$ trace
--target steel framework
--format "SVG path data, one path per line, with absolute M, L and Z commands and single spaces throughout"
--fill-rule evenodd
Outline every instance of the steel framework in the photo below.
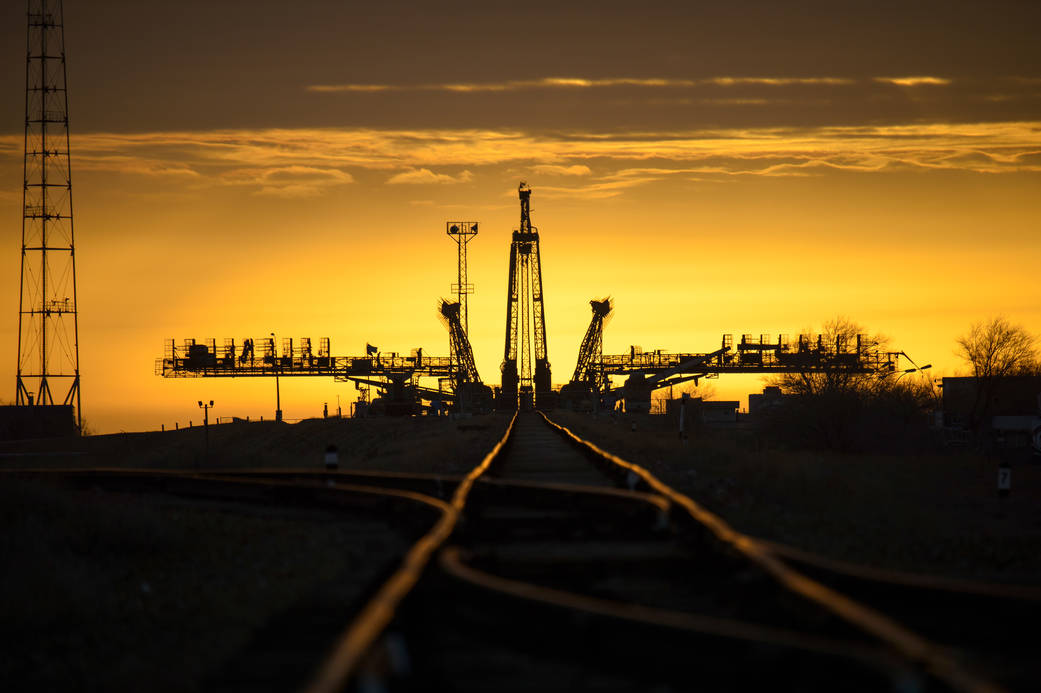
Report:
M 18 405 L 74 405 L 78 427 L 82 425 L 78 339 L 78 321 L 66 78 L 66 63 L 61 0 L 28 0 L 24 154 L 24 175 L 16 398 Z M 56 381 L 63 382 L 55 398 Z
M 155 360 L 155 374 L 168 377 L 330 376 L 344 380 L 373 376 L 411 376 L 452 377 L 454 371 L 451 357 L 425 356 L 420 349 L 406 357 L 395 352 L 368 354 L 364 356 L 331 356 L 329 352 L 329 338 L 321 338 L 318 354 L 312 352 L 310 339 L 304 337 L 295 347 L 291 338 L 284 338 L 280 355 L 276 350 L 274 339 L 265 337 L 259 340 L 247 339 L 239 346 L 230 337 L 220 346 L 213 337 L 200 343 L 193 339 L 186 339 L 178 346 L 173 339 L 166 339 L 163 358 Z
M 481 381 L 475 362 L 471 345 L 467 334 L 463 328 L 460 315 L 460 303 L 441 300 L 440 314 L 450 336 L 455 372 L 452 382 L 455 406 L 459 411 L 489 410 L 493 404 L 491 389 Z
M 522 181 L 518 188 L 521 209 L 519 229 L 513 232 L 511 245 L 507 297 L 506 331 L 501 386 L 501 405 L 508 408 L 521 404 L 527 406 L 532 395 L 537 404 L 544 405 L 551 395 L 551 373 L 547 355 L 546 335 L 538 229 L 532 226 L 530 216 L 530 201 L 531 189 Z
M 238 346 L 233 338 L 226 338 L 221 346 L 212 337 L 199 343 L 191 337 L 178 346 L 173 339 L 166 340 L 163 357 L 155 360 L 155 374 L 170 378 L 203 377 L 207 378 L 260 377 L 293 377 L 331 377 L 340 381 L 352 381 L 359 385 L 377 387 L 385 396 L 388 413 L 407 414 L 418 413 L 418 400 L 437 401 L 452 400 L 456 394 L 419 386 L 419 378 L 428 377 L 452 381 L 457 371 L 453 357 L 426 356 L 417 348 L 408 357 L 397 353 L 380 353 L 373 348 L 364 356 L 331 356 L 329 338 L 320 338 L 318 352 L 313 352 L 310 338 L 302 338 L 295 344 L 293 338 L 283 338 L 280 354 L 273 338 L 267 337 L 258 340 L 247 338 Z
M 625 398 L 627 411 L 649 406 L 651 392 L 660 388 L 728 373 L 766 374 L 775 373 L 891 374 L 898 370 L 898 361 L 903 352 L 883 352 L 865 335 L 857 335 L 855 343 L 849 343 L 838 337 L 831 341 L 822 336 L 801 335 L 794 343 L 785 335 L 780 335 L 775 343 L 767 334 L 756 337 L 745 333 L 735 349 L 732 335 L 723 335 L 721 349 L 706 353 L 670 353 L 660 350 L 645 352 L 633 346 L 628 354 L 601 356 L 599 366 L 605 377 L 627 375 L 625 385 L 609 391 L 608 399 Z
M 468 383 L 480 383 L 480 378 L 476 367 L 471 345 L 462 323 L 460 303 L 441 300 L 439 313 L 449 333 L 451 348 L 455 362 L 454 382 L 457 389 Z
M 467 273 L 467 245 L 478 233 L 479 222 L 456 221 L 458 222 L 446 222 L 446 234 L 456 242 L 458 247 L 457 258 L 457 282 L 451 286 L 451 291 L 456 295 L 460 310 L 462 330 L 468 335 L 468 314 L 467 297 L 474 293 L 474 285 L 468 282 Z
M 582 383 L 589 386 L 595 392 L 601 392 L 607 384 L 607 378 L 603 368 L 602 352 L 603 348 L 603 329 L 613 310 L 610 297 L 597 300 L 591 300 L 592 318 L 589 326 L 581 344 L 574 374 L 570 383 Z
M 725 373 L 772 373 L 795 372 L 805 373 L 843 371 L 853 373 L 889 372 L 896 369 L 896 361 L 901 352 L 883 352 L 865 335 L 858 335 L 854 343 L 846 343 L 839 338 L 829 342 L 821 335 L 801 335 L 794 343 L 785 335 L 780 335 L 775 343 L 767 334 L 757 337 L 745 333 L 735 349 L 732 335 L 723 335 L 721 349 L 708 353 L 670 353 L 660 350 L 645 352 L 633 346 L 629 354 L 601 356 L 600 365 L 606 375 L 627 375 L 635 372 L 658 373 L 674 370 L 678 373 L 720 374 Z

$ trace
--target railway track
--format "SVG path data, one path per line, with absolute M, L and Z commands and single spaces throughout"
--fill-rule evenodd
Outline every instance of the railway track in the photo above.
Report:
M 427 687 L 438 690 L 643 690 L 657 686 L 675 690 L 773 685 L 808 690 L 998 690 L 997 686 L 964 670 L 954 657 L 874 610 L 863 606 L 788 567 L 762 545 L 736 532 L 638 467 L 610 455 L 542 417 L 522 413 L 501 452 L 485 464 L 486 483 L 475 484 L 465 503 L 466 519 L 440 554 L 437 566 L 402 607 L 392 625 L 395 640 L 407 643 L 412 656 L 406 670 L 387 667 L 382 674 L 393 688 Z
M 985 627 L 986 616 L 966 617 L 965 605 L 1020 623 L 1041 612 L 1038 595 L 903 581 L 891 575 L 875 575 L 746 537 L 640 468 L 605 452 L 538 413 L 517 413 L 496 447 L 466 476 L 261 470 L 208 475 L 89 471 L 64 473 L 64 478 L 129 488 L 262 503 L 325 503 L 352 513 L 394 514 L 415 540 L 401 562 L 374 585 L 330 650 L 314 646 L 308 661 L 318 672 L 307 689 L 312 693 L 350 689 L 407 690 L 679 690 L 765 687 L 802 690 L 995 691 L 1002 687 L 974 671 L 1004 671 L 1001 682 L 1017 689 L 1038 672 L 1000 665 L 1023 641 Z M 288 678 L 258 676 L 245 656 L 238 675 L 212 682 L 220 690 L 285 690 Z M 309 621 L 306 608 L 278 627 L 298 642 Z M 984 654 L 967 655 L 956 648 L 971 646 Z M 278 651 L 278 637 L 260 650 Z M 1026 662 L 1014 651 L 1009 661 Z

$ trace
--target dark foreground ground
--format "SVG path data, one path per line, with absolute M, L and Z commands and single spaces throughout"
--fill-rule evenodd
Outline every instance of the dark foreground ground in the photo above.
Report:
M 348 522 L 328 511 L 276 510 L 53 486 L 38 481 L 0 481 L 0 552 L 7 568 L 0 573 L 0 637 L 13 644 L 0 651 L 0 677 L 6 690 L 199 690 L 209 688 L 233 655 L 249 645 L 272 619 L 315 592 L 334 593 L 347 619 L 368 587 L 396 561 L 411 539 L 393 519 L 352 517 Z M 866 455 L 761 451 L 745 435 L 707 431 L 682 445 L 671 422 L 655 416 L 629 419 L 556 412 L 551 417 L 613 452 L 643 465 L 747 533 L 852 562 L 950 577 L 1035 585 L 1041 582 L 1041 466 L 1022 463 L 1013 469 L 1013 495 L 997 498 L 995 460 L 967 451 L 909 455 Z M 208 456 L 202 429 L 0 444 L 0 468 L 123 467 L 185 468 L 272 467 L 321 468 L 326 445 L 339 447 L 341 468 L 458 473 L 473 467 L 502 433 L 505 416 L 458 419 L 314 420 L 291 425 L 270 422 L 211 426 Z
M 348 516 L 331 511 L 208 502 L 156 494 L 127 494 L 0 477 L 0 615 L 0 691 L 173 691 L 226 690 L 223 679 L 244 662 L 286 614 L 318 602 L 339 612 L 334 630 L 319 646 L 326 649 L 376 584 L 394 567 L 417 534 L 407 518 Z M 191 469 L 258 467 L 323 468 L 326 445 L 338 445 L 342 467 L 404 471 L 465 472 L 475 465 L 501 435 L 506 420 L 498 416 L 457 421 L 422 419 L 314 420 L 292 425 L 271 422 L 211 426 L 208 456 L 203 429 L 0 443 L 0 469 L 97 467 Z
M 347 619 L 367 587 L 409 544 L 396 527 L 380 519 L 351 518 L 349 523 L 330 511 L 265 508 L 201 502 L 159 495 L 144 496 L 56 487 L 40 482 L 9 480 L 0 485 L 0 551 L 6 566 L 0 573 L 0 632 L 6 645 L 0 650 L 0 677 L 5 691 L 95 690 L 100 691 L 188 691 L 206 688 L 237 653 L 247 649 L 271 618 L 318 592 Z
M 758 450 L 753 437 L 726 430 L 702 431 L 683 444 L 678 437 L 676 422 L 660 417 L 598 416 L 556 411 L 552 418 L 606 449 L 647 468 L 747 534 L 792 545 L 834 558 L 892 570 L 918 572 L 948 577 L 1036 585 L 1041 583 L 1041 465 L 1024 460 L 1013 464 L 1013 490 L 1009 497 L 1000 499 L 996 492 L 997 460 L 965 449 L 894 455 Z

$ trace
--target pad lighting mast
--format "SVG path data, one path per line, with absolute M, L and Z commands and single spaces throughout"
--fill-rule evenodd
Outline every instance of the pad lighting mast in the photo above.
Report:
M 479 222 L 455 221 L 457 222 L 446 222 L 446 234 L 458 244 L 458 259 L 457 282 L 451 286 L 451 291 L 456 295 L 460 308 L 460 314 L 463 331 L 468 335 L 468 317 L 467 296 L 474 293 L 474 286 L 467 281 L 467 245 L 478 233 Z
M 23 208 L 16 405 L 74 405 L 77 425 L 81 426 L 77 304 L 65 56 L 61 0 L 28 0 Z

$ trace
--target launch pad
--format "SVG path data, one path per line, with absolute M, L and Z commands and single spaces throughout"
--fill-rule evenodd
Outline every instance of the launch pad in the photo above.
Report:
M 648 411 L 653 390 L 726 373 L 850 373 L 887 375 L 898 371 L 899 352 L 884 352 L 864 334 L 850 340 L 803 334 L 797 337 L 744 334 L 735 346 L 732 335 L 724 335 L 718 349 L 708 352 L 643 351 L 633 346 L 627 354 L 603 355 L 603 331 L 614 308 L 609 298 L 590 301 L 593 317 L 579 348 L 576 366 L 570 382 L 554 390 L 548 358 L 539 231 L 531 222 L 531 189 L 523 182 L 519 185 L 520 225 L 511 235 L 504 348 L 500 386 L 493 389 L 483 383 L 477 370 L 468 334 L 466 298 L 474 289 L 467 281 L 466 245 L 477 235 L 478 222 L 447 222 L 447 232 L 458 244 L 457 282 L 451 286 L 458 300 L 439 303 L 439 315 L 449 334 L 449 356 L 427 356 L 420 347 L 405 356 L 367 346 L 365 355 L 332 356 L 329 338 L 320 338 L 316 352 L 310 339 L 284 339 L 278 352 L 274 336 L 237 342 L 229 337 L 219 346 L 215 339 L 167 341 L 163 357 L 156 361 L 156 374 L 166 377 L 327 377 L 376 388 L 379 394 L 370 407 L 373 413 L 408 415 L 450 407 L 459 411 L 526 408 L 552 409 L 557 406 L 575 409 L 612 408 L 621 401 L 626 411 Z M 625 377 L 624 385 L 612 388 L 611 377 Z M 437 386 L 423 385 L 424 381 L 436 380 Z

